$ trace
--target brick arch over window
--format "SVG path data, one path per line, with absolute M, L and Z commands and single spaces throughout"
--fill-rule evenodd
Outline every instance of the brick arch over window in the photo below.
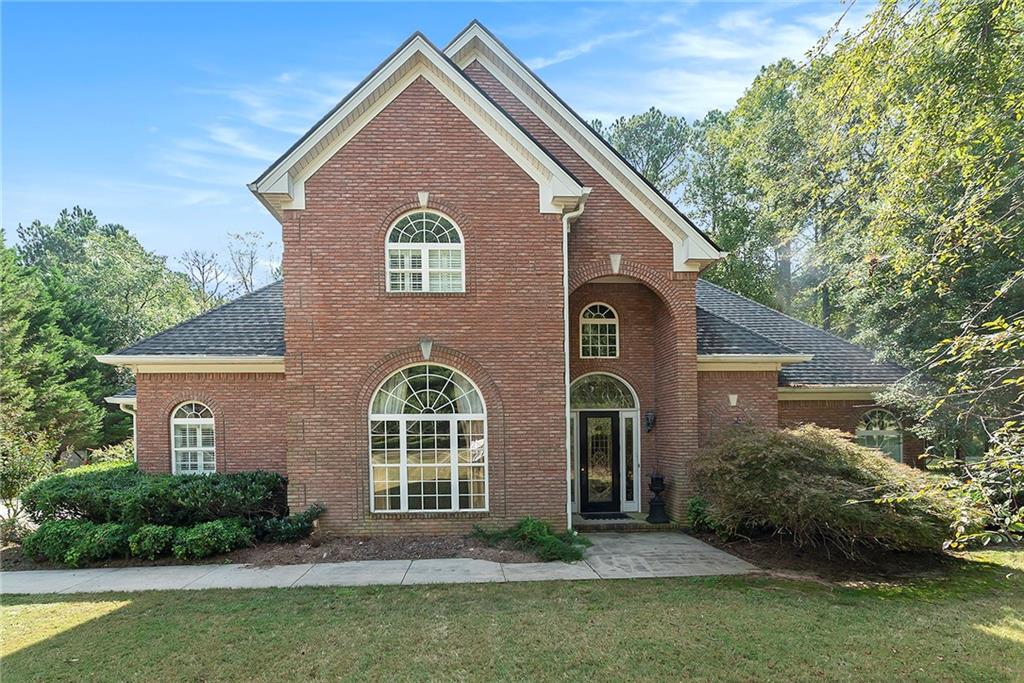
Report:
M 685 305 L 685 301 L 671 280 L 660 271 L 640 263 L 623 259 L 620 264 L 618 272 L 613 271 L 609 258 L 605 258 L 588 262 L 578 267 L 569 276 L 569 290 L 571 294 L 584 284 L 597 278 L 616 275 L 632 277 L 652 290 L 662 301 L 673 315 L 677 306 Z
M 463 292 L 430 292 L 428 296 L 463 296 L 469 291 L 474 279 L 471 254 L 474 247 L 471 236 L 473 232 L 474 221 L 458 207 L 443 200 L 435 198 L 434 193 L 430 193 L 428 203 L 423 207 L 416 197 L 400 204 L 393 205 L 378 221 L 374 234 L 375 244 L 380 244 L 380 253 L 384 255 L 388 233 L 397 220 L 405 214 L 415 211 L 435 211 L 453 220 L 462 236 Z M 374 264 L 374 277 L 381 294 L 404 296 L 413 295 L 422 295 L 423 293 L 387 292 L 387 266 L 383 257 Z
M 167 445 L 168 453 L 167 457 L 168 471 L 173 472 L 173 462 L 174 454 L 171 445 L 171 425 L 174 412 L 183 404 L 193 402 L 205 405 L 213 414 L 216 432 L 215 448 L 216 466 L 216 471 L 222 473 L 227 471 L 228 463 L 228 422 L 224 411 L 217 401 L 204 391 L 191 391 L 187 389 L 181 389 L 165 397 L 160 408 L 162 423 L 167 431 L 165 441 Z
M 355 432 L 360 435 L 360 443 L 368 444 L 370 436 L 367 417 L 372 399 L 380 385 L 391 375 L 405 367 L 422 364 L 436 364 L 448 367 L 462 374 L 472 381 L 480 391 L 486 406 L 489 473 L 489 511 L 483 515 L 503 516 L 507 514 L 506 498 L 504 494 L 506 470 L 506 429 L 504 405 L 499 388 L 488 372 L 474 359 L 468 355 L 435 342 L 431 349 L 430 358 L 425 360 L 420 345 L 405 347 L 385 356 L 369 368 L 363 377 L 357 403 L 359 409 L 353 416 Z M 369 512 L 369 462 L 364 458 L 360 467 L 359 504 L 362 510 Z M 386 519 L 374 518 L 373 523 L 388 524 L 403 518 L 401 514 Z M 467 516 L 478 513 L 434 513 L 442 516 L 449 515 Z

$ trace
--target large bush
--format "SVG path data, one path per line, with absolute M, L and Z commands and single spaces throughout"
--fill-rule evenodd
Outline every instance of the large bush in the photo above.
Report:
M 203 475 L 148 474 L 140 472 L 132 463 L 107 462 L 74 468 L 37 482 L 22 492 L 22 500 L 27 512 L 37 522 L 52 519 L 83 519 L 95 522 L 121 522 L 137 527 L 147 524 L 186 526 L 228 517 L 252 519 L 287 515 L 286 480 L 279 474 L 260 471 Z
M 788 533 L 797 545 L 825 546 L 852 558 L 869 546 L 904 551 L 941 551 L 957 515 L 957 501 L 935 484 L 934 476 L 898 463 L 878 451 L 853 444 L 845 434 L 811 425 L 789 430 L 773 430 L 745 427 L 734 429 L 712 446 L 701 451 L 692 465 L 696 484 L 709 504 L 707 513 L 718 530 L 729 534 L 752 530 L 767 530 Z

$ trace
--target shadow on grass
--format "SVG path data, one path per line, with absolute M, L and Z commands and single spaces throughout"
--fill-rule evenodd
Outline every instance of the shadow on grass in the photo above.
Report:
M 546 680 L 598 676 L 614 678 L 801 680 L 815 677 L 1015 680 L 1024 668 L 1024 588 L 1007 563 L 987 556 L 954 561 L 943 575 L 890 584 L 841 587 L 760 577 L 747 577 L 448 586 L 187 591 L 54 596 L 3 596 L 3 680 L 284 680 L 317 678 Z

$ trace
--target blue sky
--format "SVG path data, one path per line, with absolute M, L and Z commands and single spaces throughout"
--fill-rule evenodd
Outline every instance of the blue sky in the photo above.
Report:
M 61 208 L 77 204 L 93 209 L 104 222 L 120 222 L 137 234 L 146 247 L 173 258 L 186 249 L 223 250 L 227 233 L 258 229 L 279 240 L 279 226 L 244 187 L 416 29 L 442 47 L 472 18 L 479 18 L 585 117 L 609 119 L 654 107 L 692 119 L 714 108 L 729 108 L 761 66 L 783 57 L 801 58 L 846 7 L 837 2 L 580 4 L 574 3 L 339 4 L 327 3 L 32 4 L 2 3 L 2 225 L 11 239 L 18 222 L 52 221 Z M 855 6 L 847 20 L 860 23 L 864 10 Z

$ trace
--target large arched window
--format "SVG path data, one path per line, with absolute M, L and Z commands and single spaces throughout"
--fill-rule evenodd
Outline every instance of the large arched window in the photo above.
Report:
M 618 358 L 619 347 L 618 342 L 618 319 L 615 310 L 609 305 L 602 303 L 593 303 L 583 309 L 580 320 L 580 356 L 584 358 Z
M 372 400 L 370 410 L 370 450 L 371 512 L 483 511 L 487 509 L 487 473 L 486 414 L 482 397 L 470 380 L 454 370 L 434 364 L 421 364 L 401 370 L 392 375 L 379 387 Z
M 897 461 L 902 462 L 902 431 L 899 423 L 891 412 L 881 409 L 873 409 L 866 412 L 859 423 L 856 430 L 856 442 L 864 446 L 877 449 L 887 454 Z
M 206 405 L 197 402 L 187 402 L 178 406 L 172 414 L 171 424 L 172 432 L 172 469 L 175 474 L 207 474 L 216 472 L 215 434 L 213 413 Z
M 432 211 L 416 211 L 404 215 L 395 222 L 386 235 L 387 291 L 392 292 L 464 292 L 464 252 L 462 238 L 458 228 L 451 219 Z

